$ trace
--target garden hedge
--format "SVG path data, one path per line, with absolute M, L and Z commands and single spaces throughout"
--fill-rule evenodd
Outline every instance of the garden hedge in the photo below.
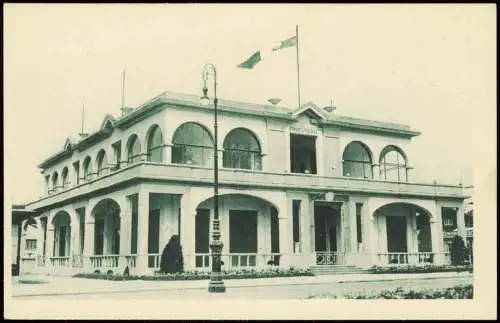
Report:
M 122 275 L 115 275 L 111 273 L 81 273 L 73 275 L 73 277 L 118 281 L 131 280 L 148 280 L 171 281 L 196 280 L 206 280 L 210 279 L 210 272 L 203 272 L 191 271 L 193 272 L 174 273 L 168 274 L 160 273 L 156 273 L 152 275 L 145 275 L 141 276 L 131 275 L 126 276 Z M 286 270 L 280 269 L 269 269 L 257 271 L 253 269 L 233 271 L 223 271 L 222 273 L 223 279 L 244 279 L 265 278 L 286 277 L 309 276 L 315 276 L 309 268 L 305 269 L 297 269 L 291 268 Z
M 394 274 L 401 273 L 424 273 L 447 272 L 465 272 L 463 271 L 473 272 L 473 266 L 471 265 L 454 266 L 444 265 L 426 265 L 422 266 L 410 265 L 405 265 L 403 266 L 374 266 L 369 269 L 369 272 L 375 274 L 381 274 L 390 273 Z
M 392 290 L 383 290 L 383 291 L 371 294 L 359 294 L 355 295 L 351 294 L 338 295 L 330 294 L 324 294 L 309 296 L 308 299 L 322 298 L 349 299 L 473 299 L 473 284 L 468 284 L 466 285 L 458 285 L 453 287 L 447 288 L 432 289 L 418 290 L 404 289 L 400 287 Z

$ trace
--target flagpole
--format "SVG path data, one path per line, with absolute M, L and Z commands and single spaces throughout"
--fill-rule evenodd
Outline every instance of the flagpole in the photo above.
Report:
M 296 55 L 297 73 L 297 86 L 298 102 L 298 106 L 299 110 L 301 106 L 300 91 L 300 77 L 299 58 L 299 44 L 298 29 L 298 25 L 296 25 Z

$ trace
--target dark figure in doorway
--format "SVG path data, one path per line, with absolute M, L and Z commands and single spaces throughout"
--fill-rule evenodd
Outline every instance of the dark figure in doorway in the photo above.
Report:
M 162 253 L 160 264 L 160 273 L 174 273 L 183 272 L 183 261 L 182 248 L 180 244 L 180 239 L 178 235 L 173 235 L 165 247 Z

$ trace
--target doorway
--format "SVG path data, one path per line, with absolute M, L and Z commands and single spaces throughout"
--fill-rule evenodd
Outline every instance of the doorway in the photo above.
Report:
M 341 209 L 341 203 L 330 203 L 326 204 L 316 204 L 314 208 L 315 234 L 315 249 L 317 257 L 316 261 L 317 265 L 338 264 L 342 261 L 338 256 L 339 248 Z
M 387 249 L 389 253 L 407 253 L 407 218 L 404 216 L 386 216 L 387 240 Z

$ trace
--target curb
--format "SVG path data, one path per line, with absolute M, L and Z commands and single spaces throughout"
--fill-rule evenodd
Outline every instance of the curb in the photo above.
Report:
M 352 280 L 340 279 L 334 279 L 316 282 L 303 282 L 277 283 L 269 282 L 261 284 L 252 284 L 248 285 L 242 284 L 236 284 L 233 286 L 226 286 L 226 288 L 246 288 L 270 286 L 288 286 L 311 285 L 316 285 L 336 283 L 340 284 L 353 283 L 394 281 L 401 280 L 417 279 L 426 280 L 462 277 L 473 277 L 471 273 L 465 274 L 458 273 L 454 275 L 449 275 L 418 277 L 419 276 L 413 277 L 397 277 L 374 279 L 356 279 Z M 32 294 L 24 294 L 12 295 L 12 298 L 47 296 L 72 295 L 99 294 L 112 294 L 137 292 L 160 291 L 201 290 L 205 289 L 208 286 L 201 287 L 195 286 L 197 287 L 181 287 L 165 288 L 165 285 L 160 287 L 150 288 L 134 288 L 115 290 L 100 290 L 71 292 L 56 292 Z

